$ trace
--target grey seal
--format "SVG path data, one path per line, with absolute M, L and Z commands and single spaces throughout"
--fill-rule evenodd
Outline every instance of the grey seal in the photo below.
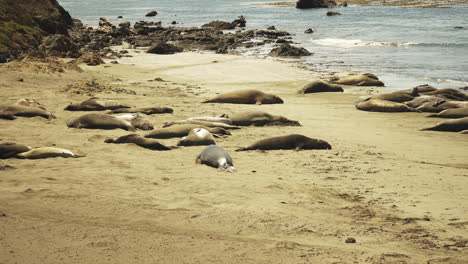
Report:
M 247 147 L 238 149 L 236 151 L 261 150 L 284 150 L 291 149 L 296 150 L 323 149 L 332 149 L 331 145 L 327 142 L 323 140 L 310 138 L 306 136 L 298 134 L 293 134 L 285 136 L 273 137 L 260 140 Z
M 196 161 L 197 164 L 203 164 L 219 169 L 217 170 L 222 170 L 226 171 L 231 172 L 235 171 L 232 158 L 225 150 L 220 147 L 216 145 L 211 145 L 207 147 L 197 156 Z

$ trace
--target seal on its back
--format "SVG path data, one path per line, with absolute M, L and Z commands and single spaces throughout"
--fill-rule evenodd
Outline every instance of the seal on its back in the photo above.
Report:
M 279 97 L 275 95 L 262 92 L 258 90 L 241 90 L 222 94 L 212 99 L 201 102 L 204 103 L 221 103 L 242 104 L 282 104 L 283 100 Z
M 223 128 L 219 127 L 213 127 L 211 128 L 194 124 L 185 124 L 183 125 L 179 125 L 168 127 L 153 130 L 148 134 L 144 136 L 147 138 L 154 138 L 165 139 L 177 137 L 182 137 L 187 136 L 190 131 L 195 128 L 203 128 L 207 130 L 211 133 L 217 135 L 231 135 L 231 133 Z
M 18 158 L 33 159 L 56 158 L 54 157 L 75 158 L 84 157 L 84 155 L 79 155 L 75 154 L 69 150 L 60 148 L 52 147 L 43 147 L 39 148 L 33 149 L 32 150 L 18 154 Z
M 230 117 L 233 125 L 244 126 L 248 126 L 252 125 L 257 126 L 302 126 L 298 121 L 292 120 L 282 116 L 272 115 L 268 113 L 260 111 L 248 111 L 246 112 L 242 112 L 234 114 Z
M 206 145 L 216 145 L 215 140 L 213 136 L 208 130 L 201 128 L 193 128 L 186 137 L 184 137 L 179 141 L 177 145 L 180 146 L 187 146 Z
M 165 146 L 160 143 L 156 140 L 152 139 L 148 139 L 136 134 L 131 134 L 127 135 L 115 138 L 107 138 L 104 143 L 108 143 L 121 144 L 128 143 L 135 144 L 141 147 L 153 150 L 158 150 L 162 151 L 167 150 L 171 150 L 171 148 Z
M 310 138 L 302 135 L 296 134 L 291 135 L 283 136 L 269 138 L 260 140 L 245 148 L 240 148 L 235 151 L 260 150 L 282 150 L 291 149 L 295 150 L 320 149 L 332 149 L 331 145 L 327 142 L 323 140 Z
M 116 118 L 116 117 L 104 114 L 89 114 L 74 118 L 67 121 L 67 127 L 77 128 L 98 129 L 115 129 L 120 128 L 129 131 L 135 131 L 136 129 L 127 121 L 120 119 Z
M 464 118 L 449 120 L 442 122 L 432 127 L 422 129 L 420 130 L 426 131 L 428 130 L 437 131 L 460 132 L 466 130 L 468 130 L 468 117 L 464 117 Z
M 216 145 L 211 145 L 207 147 L 197 156 L 196 161 L 197 164 L 205 164 L 212 167 L 217 168 L 221 171 L 222 170 L 226 171 L 231 172 L 235 171 L 232 158 L 225 150 L 220 147 Z

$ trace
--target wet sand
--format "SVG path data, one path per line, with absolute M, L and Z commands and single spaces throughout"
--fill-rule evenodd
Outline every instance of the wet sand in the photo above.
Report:
M 20 98 L 36 99 L 57 115 L 58 119 L 22 118 L 12 121 L 0 120 L 0 139 L 35 146 L 55 146 L 86 153 L 87 157 L 76 159 L 0 160 L 0 211 L 6 216 L 0 216 L 0 263 L 327 263 L 467 263 L 468 215 L 467 197 L 468 157 L 468 136 L 463 134 L 419 131 L 442 120 L 425 118 L 425 113 L 372 113 L 355 110 L 354 103 L 369 91 L 347 86 L 344 93 L 298 95 L 296 90 L 311 80 L 323 75 L 274 60 L 225 55 L 190 53 L 171 55 L 149 55 L 140 53 L 131 58 L 120 59 L 118 65 L 82 66 L 84 72 L 36 73 L 29 68 L 18 72 L 0 65 L 2 105 L 12 103 Z M 195 158 L 204 147 L 186 147 L 164 152 L 146 150 L 133 145 L 104 143 L 104 138 L 129 134 L 122 130 L 91 130 L 67 128 L 64 121 L 85 112 L 66 112 L 62 109 L 71 102 L 79 102 L 90 97 L 61 91 L 65 86 L 94 80 L 101 84 L 134 91 L 136 95 L 125 93 L 95 94 L 136 106 L 164 106 L 174 108 L 174 114 L 148 116 L 157 128 L 165 123 L 193 116 L 226 114 L 250 110 L 262 110 L 300 121 L 303 127 L 248 127 L 233 131 L 231 136 L 217 142 L 232 155 L 237 173 L 224 173 L 203 165 L 195 164 Z M 333 150 L 246 152 L 234 152 L 260 138 L 298 133 L 330 142 Z M 203 100 L 222 92 L 248 88 L 258 89 L 280 95 L 286 103 L 279 105 L 200 104 Z M 178 139 L 160 140 L 172 147 Z M 344 243 L 351 236 L 357 243 Z M 165 81 L 149 81 L 159 77 Z

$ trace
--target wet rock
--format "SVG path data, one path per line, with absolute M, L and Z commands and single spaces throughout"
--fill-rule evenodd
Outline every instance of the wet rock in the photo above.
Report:
M 273 49 L 272 50 L 269 54 L 269 56 L 280 57 L 291 57 L 306 56 L 313 55 L 309 51 L 304 48 L 300 47 L 296 47 L 289 44 L 283 44 Z
M 178 23 L 176 21 L 172 21 L 171 23 L 172 25 L 176 25 Z
M 242 16 L 240 16 L 233 21 L 232 23 L 235 27 L 239 27 L 241 28 L 246 27 L 246 21 L 245 17 L 241 15 Z
M 116 18 L 121 19 L 123 18 L 123 16 L 119 16 Z
M 296 8 L 303 8 L 301 9 L 310 8 L 331 8 L 336 6 L 337 5 L 335 1 L 331 0 L 300 0 L 296 2 Z
M 66 57 L 71 57 L 76 58 L 80 56 L 80 53 L 78 48 L 68 36 L 58 34 L 54 34 L 44 38 L 39 48 L 45 54 L 49 56 Z
M 148 12 L 145 16 L 148 17 L 153 17 L 157 15 L 158 13 L 157 12 L 153 10 L 153 11 Z
M 334 16 L 341 15 L 341 13 L 337 12 L 329 11 L 325 14 L 328 16 Z
M 276 30 L 275 26 L 271 26 L 266 29 L 268 30 Z
M 98 24 L 99 24 L 100 27 L 113 27 L 113 25 L 109 19 L 104 17 L 100 17 L 99 20 Z
M 212 22 L 202 25 L 202 27 L 208 27 L 213 28 L 219 30 L 230 30 L 235 28 L 235 25 L 231 24 L 233 23 L 222 21 L 212 21 Z
M 310 28 L 304 31 L 305 34 L 309 34 L 314 33 L 313 29 Z
M 92 53 L 88 53 L 84 54 L 76 60 L 74 62 L 78 64 L 80 63 L 84 63 L 90 66 L 96 66 L 101 64 L 105 64 L 105 63 L 97 53 L 90 52 Z
M 183 51 L 183 49 L 174 45 L 167 43 L 157 43 L 149 48 L 147 51 L 147 53 L 160 54 L 174 54 L 174 53 Z

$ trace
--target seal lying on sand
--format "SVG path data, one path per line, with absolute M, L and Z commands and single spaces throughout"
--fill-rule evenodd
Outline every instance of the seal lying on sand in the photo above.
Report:
M 221 103 L 242 104 L 282 104 L 283 100 L 279 97 L 275 95 L 271 94 L 267 94 L 258 90 L 241 90 L 222 94 L 212 99 L 201 102 L 204 103 Z
M 146 107 L 144 108 L 121 108 L 110 111 L 109 114 L 126 113 L 142 113 L 147 115 L 158 114 L 173 113 L 173 109 L 166 107 Z
M 129 131 L 136 131 L 136 129 L 127 121 L 120 119 L 116 118 L 116 117 L 104 114 L 89 114 L 74 118 L 67 121 L 67 127 L 77 128 L 98 129 L 115 129 L 120 128 Z
M 220 147 L 216 145 L 211 145 L 206 148 L 197 156 L 196 161 L 197 164 L 205 164 L 209 166 L 230 172 L 235 171 L 232 158 L 225 150 Z
M 153 130 L 154 128 L 153 124 L 142 115 L 137 113 L 129 113 L 131 114 L 126 114 L 117 116 L 113 116 L 119 119 L 124 120 L 128 122 L 134 127 L 138 129 L 145 130 Z
M 231 133 L 223 128 L 217 127 L 210 128 L 208 127 L 202 126 L 195 124 L 185 124 L 183 125 L 178 125 L 164 128 L 156 129 L 151 132 L 144 137 L 149 138 L 154 138 L 165 139 L 177 137 L 182 137 L 187 136 L 190 131 L 195 128 L 203 128 L 205 129 L 214 135 L 222 136 L 225 135 L 231 135 Z
M 283 136 L 269 138 L 260 140 L 245 148 L 240 148 L 235 151 L 260 150 L 280 150 L 293 149 L 297 151 L 299 150 L 314 149 L 332 149 L 331 145 L 327 142 L 322 140 L 310 138 L 302 135 L 296 134 L 291 135 Z
M 432 127 L 428 128 L 420 129 L 424 131 L 428 130 L 437 131 L 442 131 L 459 132 L 468 129 L 468 117 L 464 117 L 464 118 L 449 120 L 442 122 Z
M 468 95 L 464 94 L 464 93 L 454 89 L 446 88 L 448 89 L 440 89 L 430 92 L 421 93 L 421 94 L 428 95 L 434 95 L 445 99 L 459 101 L 468 101 Z
M 445 110 L 450 109 L 456 108 L 460 108 L 464 106 L 462 102 L 454 101 L 448 101 L 444 99 L 440 99 L 440 100 L 434 102 L 430 102 L 424 103 L 415 109 L 419 110 L 417 111 L 425 112 L 438 113 Z
M 334 83 L 346 85 L 365 86 L 384 86 L 384 83 L 379 80 L 375 75 L 371 74 L 363 74 L 359 75 L 352 75 L 344 77 L 341 78 L 335 81 L 334 82 Z
M 19 105 L 33 107 L 38 108 L 43 110 L 47 110 L 44 106 L 35 100 L 34 99 L 30 99 L 22 98 L 24 99 L 19 99 L 16 103 L 15 101 L 15 105 Z
M 432 102 L 430 103 L 442 102 L 446 100 L 439 97 L 433 96 L 424 95 L 422 96 L 417 97 L 410 101 L 405 102 L 403 103 L 409 106 L 409 107 L 416 108 L 424 104 L 425 103 Z
M 207 127 L 220 127 L 226 129 L 240 129 L 240 127 L 235 126 L 220 122 L 207 121 L 199 120 L 192 120 L 189 119 L 185 120 L 181 120 L 172 122 L 168 122 L 164 123 L 163 127 L 169 127 L 175 125 L 190 124 L 194 124 Z
M 463 134 L 468 134 L 468 130 L 464 130 L 459 133 Z
M 356 108 L 363 111 L 384 112 L 413 112 L 418 111 L 413 108 L 407 106 L 407 105 L 400 103 L 394 102 L 378 99 L 367 99 L 369 100 L 362 101 L 356 104 Z
M 7 106 L 4 106 L 0 107 L 0 115 L 4 116 L 3 120 L 4 119 L 13 119 L 15 118 L 9 118 L 13 116 L 24 117 L 34 117 L 39 116 L 44 118 L 51 119 L 56 118 L 51 112 L 35 107 L 26 106 L 20 105 L 11 105 Z
M 450 118 L 459 118 L 468 117 L 468 106 L 466 107 L 460 108 L 456 108 L 444 110 L 436 114 L 430 115 L 426 117 Z
M 232 120 L 231 122 L 230 118 L 226 117 L 226 115 L 220 115 L 222 116 L 213 117 L 209 116 L 191 117 L 185 120 L 195 120 L 200 121 L 215 122 L 222 123 L 230 125 L 232 125 Z
M 418 93 L 423 93 L 435 91 L 437 90 L 436 88 L 431 86 L 427 84 L 422 84 L 424 85 L 419 85 L 415 87 L 410 89 L 406 89 L 405 91 L 410 92 L 416 89 Z
M 86 100 L 78 104 L 71 104 L 67 106 L 64 110 L 71 111 L 97 111 L 112 110 L 124 108 L 130 108 L 130 106 L 124 105 L 113 100 L 101 99 L 97 97 L 93 97 L 91 98 Z
M 61 157 L 68 158 L 70 157 L 75 158 L 84 157 L 84 155 L 79 155 L 75 154 L 69 150 L 53 147 L 40 147 L 42 148 L 37 148 L 18 154 L 18 158 L 33 159 L 39 159 L 50 158 Z
M 416 88 L 411 91 L 398 91 L 390 93 L 377 95 L 371 97 L 371 99 L 377 99 L 384 100 L 401 103 L 409 101 L 412 101 L 416 97 L 420 96 L 419 95 Z
M 17 154 L 19 154 L 31 150 L 31 147 L 19 144 L 8 142 L 6 143 L 0 143 L 0 159 L 4 159 L 13 158 L 17 156 Z
M 243 126 L 248 126 L 252 125 L 257 126 L 264 126 L 266 125 L 271 126 L 275 125 L 282 126 L 301 126 L 298 121 L 291 120 L 285 117 L 281 116 L 272 115 L 268 113 L 260 111 L 248 111 L 246 112 L 242 112 L 234 114 L 229 117 L 234 125 Z
M 196 128 L 191 130 L 187 136 L 182 138 L 178 143 L 177 145 L 180 146 L 188 146 L 207 145 L 216 145 L 215 140 L 213 136 L 208 130 L 201 128 Z
M 117 144 L 130 143 L 135 144 L 141 147 L 153 150 L 161 150 L 159 151 L 167 150 L 171 150 L 171 148 L 165 146 L 160 143 L 156 140 L 152 139 L 148 139 L 136 134 L 131 134 L 123 136 L 114 138 L 107 138 L 104 143 L 112 143 Z
M 324 81 L 320 80 L 317 80 L 307 84 L 297 92 L 300 94 L 312 93 L 327 92 L 343 92 L 344 90 L 340 86 L 332 84 L 330 84 Z

